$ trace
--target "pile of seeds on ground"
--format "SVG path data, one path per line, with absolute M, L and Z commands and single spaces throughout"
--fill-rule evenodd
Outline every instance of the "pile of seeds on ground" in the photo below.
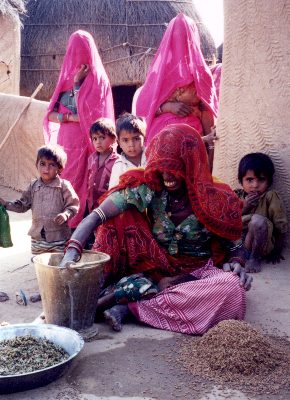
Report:
M 186 338 L 181 348 L 181 352 L 179 358 L 184 367 L 194 375 L 206 379 L 210 379 L 216 384 L 235 389 L 239 389 L 247 393 L 257 394 L 275 394 L 290 388 L 290 344 L 287 340 L 279 338 L 267 337 L 247 323 L 240 321 L 230 320 L 221 322 L 216 326 L 210 330 L 202 338 Z
M 70 357 L 61 347 L 54 344 L 47 339 L 37 338 L 28 335 L 26 336 L 19 336 L 13 339 L 5 340 L 0 342 L 0 376 L 11 375 L 16 375 L 35 371 L 49 367 L 64 361 Z

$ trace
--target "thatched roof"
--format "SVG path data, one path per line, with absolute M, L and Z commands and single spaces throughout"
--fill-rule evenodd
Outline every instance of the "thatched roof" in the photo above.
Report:
M 25 1 L 21 0 L 0 0 L 0 14 L 9 18 L 16 21 L 19 21 L 19 14 L 23 14 L 26 12 L 25 5 Z
M 171 1 L 157 0 L 62 0 L 54 1 L 46 0 L 29 0 L 27 4 L 28 11 L 22 36 L 21 67 L 21 93 L 28 96 L 40 82 L 44 82 L 44 88 L 41 93 L 43 99 L 48 100 L 55 86 L 69 36 L 78 29 L 86 30 L 93 35 L 112 85 L 139 85 L 144 82 L 147 70 L 158 47 L 168 22 L 180 12 L 190 16 L 197 24 L 200 33 L 202 50 L 206 59 L 211 59 L 216 50 L 213 40 L 208 30 L 203 23 L 191 0 L 175 0 Z

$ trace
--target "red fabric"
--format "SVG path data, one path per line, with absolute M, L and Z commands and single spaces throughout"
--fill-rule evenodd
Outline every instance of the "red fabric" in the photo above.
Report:
M 242 208 L 242 203 L 229 186 L 223 183 L 214 181 L 208 166 L 208 161 L 205 146 L 199 134 L 190 126 L 183 124 L 177 125 L 170 125 L 157 135 L 153 139 L 148 147 L 146 152 L 147 164 L 145 171 L 145 181 L 151 189 L 158 190 L 163 189 L 161 172 L 169 172 L 185 180 L 187 189 L 193 212 L 201 223 L 203 223 L 207 229 L 217 235 L 230 240 L 236 240 L 240 238 L 242 230 L 242 220 L 241 216 Z
M 44 120 L 44 137 L 46 143 L 52 142 L 56 142 L 64 147 L 68 157 L 66 166 L 62 174 L 62 178 L 69 180 L 72 184 L 80 199 L 80 208 L 79 212 L 70 222 L 70 227 L 76 227 L 81 220 L 85 210 L 87 191 L 87 164 L 89 155 L 94 151 L 89 134 L 90 127 L 95 120 L 100 117 L 106 117 L 114 120 L 114 114 L 113 99 L 109 80 L 104 68 L 93 38 L 88 32 L 79 30 L 71 34 L 67 47 L 58 81 L 47 110 Z M 73 89 L 73 80 L 75 75 L 81 64 L 89 64 L 89 72 L 81 86 L 77 96 L 77 106 L 80 123 L 74 123 L 70 122 L 61 124 L 53 123 L 48 120 L 48 115 L 52 112 L 59 97 L 60 93 Z M 60 104 L 59 112 L 71 112 Z
M 199 119 L 194 116 L 182 118 L 169 113 L 163 114 L 155 118 L 156 111 L 174 92 L 178 88 L 195 81 L 197 95 L 212 113 L 216 117 L 218 106 L 212 75 L 209 68 L 206 63 L 200 49 L 200 40 L 197 28 L 193 20 L 183 14 L 179 14 L 178 16 L 171 20 L 165 32 L 157 52 L 153 60 L 147 75 L 145 83 L 139 93 L 135 98 L 137 115 L 145 117 L 147 125 L 146 140 L 146 144 L 150 143 L 151 139 L 163 128 L 170 123 L 178 123 L 182 122 L 187 123 L 196 129 L 201 133 L 201 125 Z

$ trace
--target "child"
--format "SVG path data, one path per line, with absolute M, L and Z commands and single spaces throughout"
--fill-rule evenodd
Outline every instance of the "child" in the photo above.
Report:
M 89 157 L 88 164 L 88 198 L 87 203 L 89 212 L 90 212 L 99 205 L 98 200 L 109 188 L 109 182 L 113 165 L 120 157 L 116 151 L 116 141 L 117 137 L 114 124 L 109 118 L 100 118 L 93 123 L 90 129 L 90 134 L 93 145 L 96 151 Z
M 145 121 L 141 118 L 128 113 L 126 113 L 116 120 L 116 127 L 118 139 L 118 143 L 122 151 L 120 159 L 116 161 L 112 169 L 112 172 L 109 184 L 109 189 L 119 184 L 119 176 L 131 168 L 144 167 L 146 163 L 144 144 L 144 142 L 146 131 L 146 126 Z
M 47 145 L 39 148 L 37 153 L 36 166 L 40 176 L 38 179 L 33 180 L 19 200 L 8 202 L 0 198 L 0 204 L 4 205 L 7 210 L 22 213 L 30 209 L 32 210 L 32 225 L 28 233 L 31 237 L 31 252 L 34 255 L 46 252 L 64 251 L 66 241 L 70 238 L 71 232 L 66 221 L 76 215 L 79 209 L 79 199 L 72 186 L 69 181 L 60 178 L 60 174 L 65 166 L 67 157 L 62 147 L 58 145 Z
M 244 227 L 243 232 L 243 238 L 245 247 L 249 253 L 249 258 L 246 264 L 246 272 L 261 272 L 261 259 L 266 258 L 274 263 L 279 262 L 285 258 L 281 255 L 283 247 L 285 234 L 288 228 L 287 218 L 279 195 L 276 191 L 268 189 L 272 183 L 275 170 L 272 160 L 266 154 L 260 153 L 250 153 L 243 157 L 239 163 L 238 174 L 238 179 L 243 188 L 235 191 L 239 197 L 243 199 L 243 223 Z

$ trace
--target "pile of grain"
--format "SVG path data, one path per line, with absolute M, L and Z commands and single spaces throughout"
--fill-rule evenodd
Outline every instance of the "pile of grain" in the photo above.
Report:
M 59 346 L 58 346 L 46 339 L 36 338 L 28 335 L 26 336 L 19 336 L 13 339 L 5 340 L 0 342 L 0 376 L 22 374 L 50 367 L 59 363 L 69 358 L 69 355 Z
M 221 322 L 216 326 L 210 330 L 202 337 L 198 339 L 194 338 L 187 338 L 182 345 L 181 352 L 179 359 L 185 368 L 190 371 L 193 375 L 198 376 L 204 379 L 209 379 L 222 386 L 234 389 L 239 389 L 245 392 L 255 394 L 275 394 L 290 387 L 290 344 L 287 340 L 277 338 L 267 337 L 247 323 L 240 321 L 230 320 Z

